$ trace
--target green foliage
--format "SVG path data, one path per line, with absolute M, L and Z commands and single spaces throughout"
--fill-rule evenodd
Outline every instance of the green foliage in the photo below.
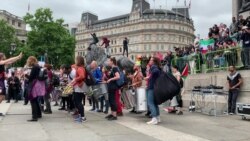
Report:
M 15 34 L 15 29 L 7 24 L 7 22 L 3 20 L 0 20 L 0 52 L 4 53 L 8 58 L 10 55 L 10 49 L 11 43 L 15 43 L 15 45 L 18 41 L 17 38 Z
M 47 53 L 47 61 L 52 64 L 56 67 L 58 67 L 62 64 L 69 64 L 73 63 L 75 43 L 75 38 L 71 36 L 68 30 L 63 27 L 64 20 L 60 19 L 54 20 L 52 16 L 53 12 L 49 9 L 42 9 L 42 8 L 35 11 L 37 12 L 33 15 L 28 13 L 24 18 L 25 22 L 31 27 L 31 30 L 28 34 L 27 47 L 23 48 L 23 51 L 29 51 L 26 53 L 32 54 L 38 57 L 43 56 Z

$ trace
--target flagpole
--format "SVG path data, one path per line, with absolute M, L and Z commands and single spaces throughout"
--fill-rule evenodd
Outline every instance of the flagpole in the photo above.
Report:
M 175 12 L 176 16 L 176 20 L 177 18 L 177 6 L 178 0 L 176 0 L 176 14 Z
M 154 2 L 154 11 L 153 14 L 155 18 L 155 9 L 156 11 L 155 6 L 155 0 L 153 0 Z
M 166 1 L 166 16 L 167 16 L 168 4 L 167 0 Z

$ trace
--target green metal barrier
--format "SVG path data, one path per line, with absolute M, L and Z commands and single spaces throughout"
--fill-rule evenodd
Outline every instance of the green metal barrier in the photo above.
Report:
M 239 68 L 243 67 L 243 64 L 241 59 L 242 57 L 242 48 L 240 47 L 234 47 L 236 48 L 231 48 L 214 51 L 209 51 L 205 54 L 202 55 L 198 54 L 193 54 L 183 57 L 175 57 L 172 61 L 172 65 L 177 65 L 181 72 L 182 72 L 187 63 L 189 67 L 189 72 L 190 74 L 203 73 L 207 73 L 222 70 L 227 70 L 229 66 L 233 65 L 237 67 L 235 68 Z

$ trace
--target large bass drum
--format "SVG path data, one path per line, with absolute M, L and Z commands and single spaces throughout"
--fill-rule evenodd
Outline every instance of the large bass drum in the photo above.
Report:
M 143 112 L 147 111 L 147 101 L 146 88 L 137 88 L 136 91 L 136 111 L 139 112 Z

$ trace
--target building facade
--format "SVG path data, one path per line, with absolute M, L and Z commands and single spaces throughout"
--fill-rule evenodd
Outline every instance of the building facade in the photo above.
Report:
M 0 20 L 4 20 L 5 21 L 16 30 L 16 35 L 17 37 L 20 41 L 25 42 L 27 40 L 27 36 L 26 25 L 24 21 L 19 17 L 12 14 L 4 10 L 0 10 Z
M 106 37 L 110 40 L 111 52 L 112 56 L 121 56 L 123 52 L 123 41 L 126 36 L 129 40 L 129 57 L 134 61 L 137 55 L 141 55 L 150 56 L 158 52 L 164 53 L 168 50 L 174 51 L 174 47 L 183 47 L 193 43 L 195 37 L 194 34 L 194 26 L 192 21 L 189 16 L 188 8 L 176 8 L 172 10 L 156 9 L 150 9 L 150 5 L 147 1 L 143 0 L 132 0 L 133 3 L 131 13 L 119 16 L 101 20 L 98 20 L 98 16 L 90 12 L 84 12 L 82 15 L 81 21 L 77 28 L 76 35 L 76 40 L 77 42 L 75 50 L 75 56 L 79 55 L 84 56 L 86 55 L 89 44 L 92 40 L 91 33 L 95 33 L 99 38 L 99 44 L 103 43 L 102 42 L 101 38 Z

